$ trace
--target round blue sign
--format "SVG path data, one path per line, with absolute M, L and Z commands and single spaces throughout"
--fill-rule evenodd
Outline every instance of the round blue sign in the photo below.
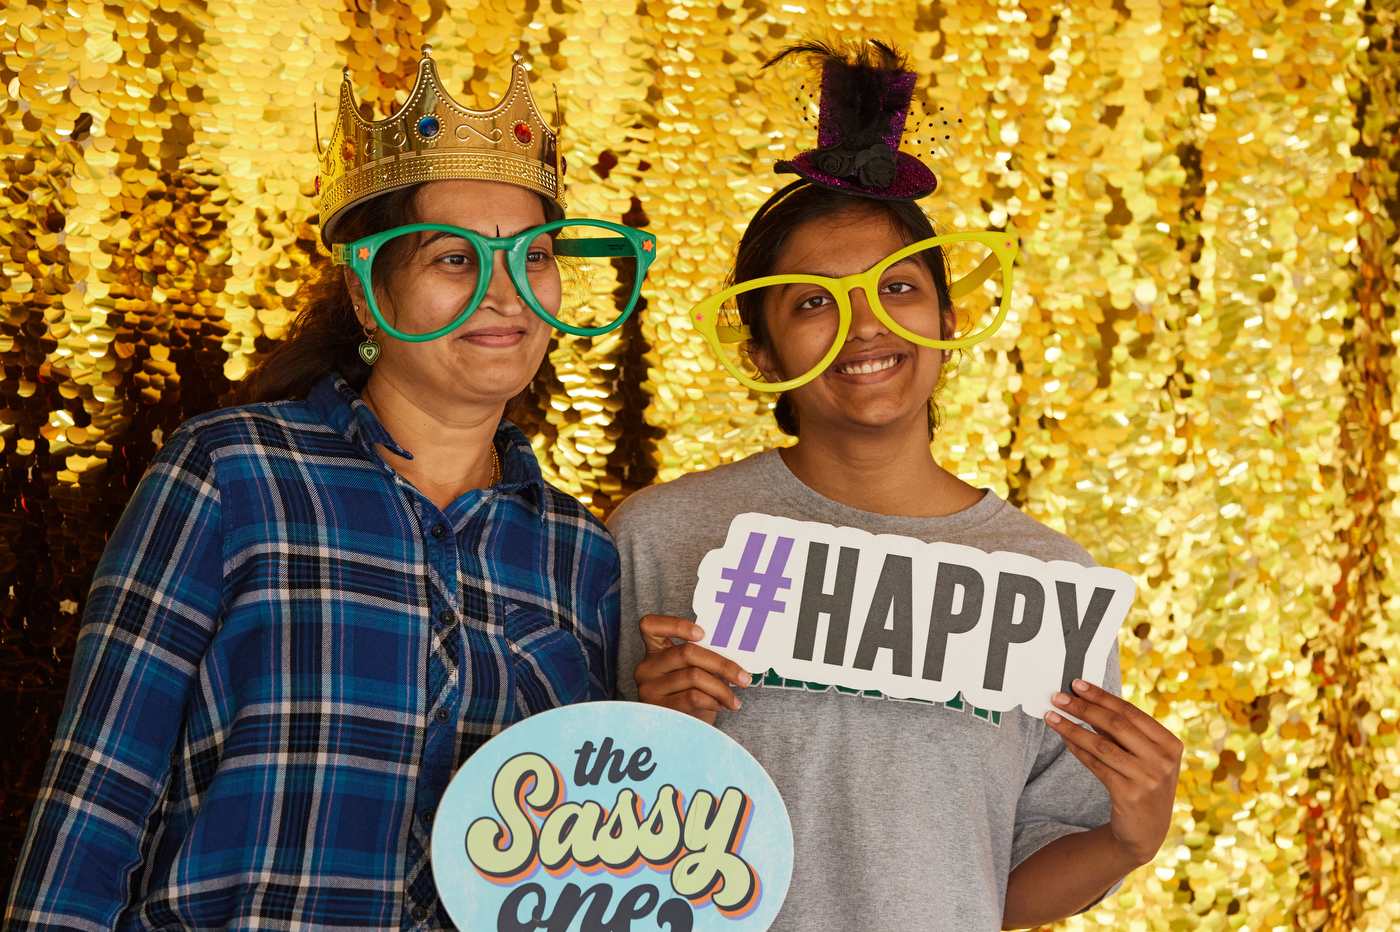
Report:
M 624 932 L 631 930 L 758 932 L 770 927 L 786 895 L 792 870 L 792 831 L 786 809 L 770 777 L 747 751 L 720 731 L 689 716 L 655 706 L 626 702 L 595 702 L 562 707 L 529 718 L 509 728 L 481 747 L 454 776 L 436 812 L 430 856 L 439 896 L 457 927 L 465 932 Z

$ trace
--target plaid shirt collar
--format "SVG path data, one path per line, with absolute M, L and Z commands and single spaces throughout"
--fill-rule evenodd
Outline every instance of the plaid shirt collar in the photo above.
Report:
M 307 402 L 327 425 L 355 446 L 369 459 L 383 461 L 374 446 L 379 445 L 406 459 L 413 459 L 413 454 L 398 444 L 357 392 L 338 372 L 332 371 L 315 386 L 307 397 Z M 502 419 L 496 431 L 495 443 L 501 458 L 501 477 L 494 488 L 499 492 L 516 494 L 531 506 L 541 521 L 546 519 L 544 506 L 545 480 L 528 438 L 510 421 Z

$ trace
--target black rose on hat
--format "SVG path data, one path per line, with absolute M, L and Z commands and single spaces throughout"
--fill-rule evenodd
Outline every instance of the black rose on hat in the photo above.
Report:
M 883 189 L 892 184 L 896 176 L 896 165 L 894 154 L 888 145 L 880 142 L 859 152 L 853 161 L 852 170 L 857 173 L 860 184 L 867 187 Z
M 855 168 L 856 156 L 845 150 L 838 148 L 829 148 L 812 151 L 812 162 L 818 171 L 835 178 L 844 178 L 851 174 Z

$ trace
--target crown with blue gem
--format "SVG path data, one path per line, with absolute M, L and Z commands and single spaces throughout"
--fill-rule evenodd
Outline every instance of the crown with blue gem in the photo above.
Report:
M 516 184 L 562 203 L 563 160 L 559 153 L 556 133 L 538 112 L 519 52 L 515 53 L 509 89 L 500 103 L 488 111 L 476 111 L 457 104 L 440 83 L 429 45 L 423 47 L 414 87 L 402 107 L 387 119 L 374 122 L 363 120 L 356 106 L 348 67 L 342 80 L 337 123 L 326 148 L 318 148 L 321 170 L 316 184 L 321 197 L 322 241 L 329 246 L 336 218 L 348 207 L 367 198 L 413 184 L 442 180 L 486 180 Z

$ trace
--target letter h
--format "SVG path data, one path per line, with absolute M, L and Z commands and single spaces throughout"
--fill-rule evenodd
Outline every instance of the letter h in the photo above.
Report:
M 842 665 L 844 661 L 859 555 L 857 548 L 840 547 L 834 589 L 830 594 L 823 590 L 830 545 L 813 541 L 809 546 L 803 590 L 799 609 L 793 655 L 794 659 L 810 661 L 813 657 L 818 621 L 820 614 L 829 614 L 824 660 L 826 664 Z

